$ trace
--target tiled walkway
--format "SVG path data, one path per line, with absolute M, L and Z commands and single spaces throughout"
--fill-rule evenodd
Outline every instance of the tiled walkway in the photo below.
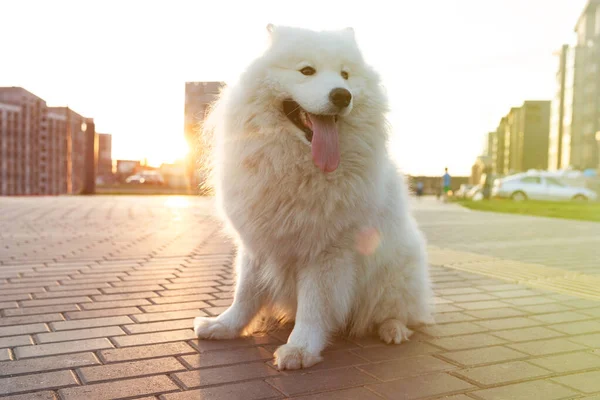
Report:
M 600 302 L 520 285 L 452 268 L 462 262 L 477 263 L 489 259 L 484 255 L 432 248 L 432 275 L 435 283 L 438 325 L 422 329 L 407 343 L 388 347 L 375 338 L 337 339 L 326 352 L 324 362 L 305 371 L 277 372 L 270 359 L 276 347 L 285 342 L 289 329 L 258 337 L 226 341 L 198 341 L 190 328 L 195 315 L 217 315 L 231 302 L 233 247 L 219 236 L 210 201 L 196 198 L 128 197 L 71 198 L 0 199 L 0 396 L 9 399 L 211 399 L 385 399 L 540 399 L 600 399 Z

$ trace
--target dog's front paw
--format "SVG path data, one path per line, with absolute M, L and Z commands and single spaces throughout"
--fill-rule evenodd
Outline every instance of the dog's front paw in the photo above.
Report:
M 286 344 L 279 347 L 274 354 L 275 358 L 275 364 L 279 370 L 292 370 L 304 368 L 308 368 L 323 360 L 320 355 L 311 353 L 305 349 L 291 344 Z
M 404 341 L 408 341 L 410 337 L 413 333 L 407 326 L 398 320 L 394 319 L 389 319 L 380 325 L 378 333 L 381 340 L 388 344 L 399 344 Z
M 210 318 L 206 317 L 196 317 L 194 320 L 194 331 L 197 336 L 202 339 L 232 339 L 238 337 L 240 333 L 221 322 L 215 317 Z

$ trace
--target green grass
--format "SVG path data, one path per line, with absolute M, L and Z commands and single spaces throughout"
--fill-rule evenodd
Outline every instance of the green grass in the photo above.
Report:
M 488 201 L 457 200 L 456 203 L 473 210 L 516 214 L 557 218 L 588 221 L 600 222 L 600 202 L 559 202 L 527 201 L 517 202 L 510 200 L 493 199 Z

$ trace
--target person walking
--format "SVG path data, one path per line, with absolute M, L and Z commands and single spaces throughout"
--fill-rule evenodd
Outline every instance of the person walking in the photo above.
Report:
M 450 190 L 451 181 L 451 177 L 449 173 L 448 174 L 448 169 L 446 166 L 444 175 L 442 177 L 443 198 L 443 200 L 445 204 L 448 200 L 448 193 Z
M 417 182 L 416 189 L 417 198 L 419 199 L 422 197 L 423 193 L 424 186 L 422 181 L 418 181 L 420 182 Z

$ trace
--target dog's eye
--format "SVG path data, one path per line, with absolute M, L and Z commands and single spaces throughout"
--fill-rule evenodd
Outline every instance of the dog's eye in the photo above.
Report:
M 344 71 L 343 72 L 342 70 L 341 75 L 343 78 L 343 79 L 347 80 L 349 77 L 349 76 L 348 72 Z
M 313 68 L 309 66 L 303 68 L 299 71 L 304 75 L 308 75 L 306 76 L 313 75 L 316 73 L 316 70 Z

